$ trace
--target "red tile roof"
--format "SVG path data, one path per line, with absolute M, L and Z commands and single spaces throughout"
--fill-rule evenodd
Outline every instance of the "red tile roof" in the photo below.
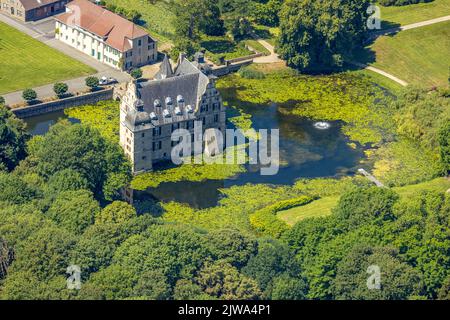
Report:
M 133 39 L 144 36 L 150 36 L 147 32 L 130 21 L 99 6 L 98 6 L 87 0 L 74 0 L 65 6 L 70 9 L 70 11 L 57 16 L 56 19 L 61 22 L 70 26 L 76 25 L 86 30 L 103 38 L 106 38 L 105 42 L 110 46 L 122 52 L 129 50 L 131 46 L 128 39 Z

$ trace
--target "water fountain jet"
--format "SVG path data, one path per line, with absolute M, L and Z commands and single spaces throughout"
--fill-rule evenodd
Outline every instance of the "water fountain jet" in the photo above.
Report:
M 330 124 L 327 122 L 322 121 L 318 121 L 313 124 L 315 128 L 321 130 L 325 130 L 329 128 L 330 128 Z

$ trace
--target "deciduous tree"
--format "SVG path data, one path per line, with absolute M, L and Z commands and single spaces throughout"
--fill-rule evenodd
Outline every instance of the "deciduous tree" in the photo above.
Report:
M 26 142 L 30 136 L 26 130 L 26 126 L 24 122 L 16 117 L 13 113 L 0 103 L 0 170 L 12 170 L 26 155 Z
M 321 1 L 309 0 L 286 0 L 280 13 L 280 32 L 278 52 L 283 59 L 287 61 L 288 65 L 301 71 L 315 73 L 328 72 L 342 67 L 345 59 L 350 57 L 355 49 L 361 47 L 367 31 L 366 23 L 368 16 L 366 9 L 371 3 L 367 0 L 325 0 Z

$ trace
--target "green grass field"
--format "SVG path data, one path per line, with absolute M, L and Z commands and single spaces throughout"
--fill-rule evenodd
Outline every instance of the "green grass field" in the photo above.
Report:
M 206 56 L 215 63 L 219 63 L 221 57 L 228 60 L 237 58 L 253 54 L 254 53 L 246 48 L 244 41 L 236 43 L 226 36 L 208 36 L 204 35 L 200 43 L 201 46 L 206 49 Z
M 161 44 L 170 42 L 173 39 L 175 30 L 172 23 L 174 16 L 163 1 L 159 1 L 154 4 L 147 0 L 106 0 L 106 4 L 112 4 L 130 10 L 136 10 L 143 15 L 142 16 L 141 20 L 145 22 L 144 28 L 145 27 L 151 35 L 155 37 Z
M 285 222 L 292 227 L 297 222 L 307 218 L 325 216 L 331 214 L 331 210 L 335 207 L 339 200 L 339 196 L 331 196 L 318 199 L 304 206 L 295 207 L 290 209 L 278 212 L 277 217 Z M 413 185 L 392 188 L 402 197 L 408 197 L 414 194 L 414 193 L 426 190 L 433 191 L 444 192 L 450 188 L 450 180 L 445 178 L 438 178 L 433 180 Z
M 371 45 L 369 49 L 375 52 L 375 61 L 372 65 L 392 74 L 409 83 L 425 86 L 444 86 L 448 84 L 449 69 L 450 63 L 450 21 L 448 21 L 415 29 L 404 31 L 392 36 L 383 36 L 379 38 Z
M 299 221 L 308 218 L 325 216 L 331 214 L 331 210 L 337 203 L 339 199 L 339 196 L 331 196 L 318 199 L 304 206 L 295 207 L 290 209 L 281 211 L 277 213 L 277 217 L 282 220 L 286 222 L 288 225 L 292 226 Z
M 384 23 L 384 27 L 389 27 L 389 25 L 393 23 L 403 25 L 414 23 L 444 16 L 450 15 L 450 0 L 435 0 L 428 3 L 422 3 L 405 6 L 395 6 L 385 7 L 381 6 L 381 19 L 389 23 Z
M 270 54 L 270 51 L 268 50 L 261 44 L 257 41 L 256 40 L 248 39 L 249 40 L 244 40 L 244 43 L 252 48 L 258 52 L 268 55 Z
M 10 92 L 17 91 L 29 87 L 34 87 L 62 80 L 73 78 L 90 74 L 95 72 L 95 70 L 59 52 L 5 24 L 0 22 L 0 94 Z

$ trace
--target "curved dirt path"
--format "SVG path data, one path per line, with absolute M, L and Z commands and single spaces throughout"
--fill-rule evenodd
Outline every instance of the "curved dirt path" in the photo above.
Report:
M 263 46 L 270 52 L 270 55 L 266 56 L 258 57 L 253 59 L 254 64 L 255 63 L 275 63 L 283 61 L 279 57 L 275 52 L 274 50 L 274 46 L 262 39 L 260 39 L 255 36 L 255 40 L 257 41 Z
M 403 86 L 407 86 L 408 84 L 406 81 L 402 80 L 397 77 L 382 70 L 368 65 L 356 62 L 351 61 L 347 63 L 349 63 L 356 66 L 361 68 L 366 69 L 379 74 L 390 79 Z
M 377 31 L 371 34 L 371 37 L 376 37 L 384 35 L 392 34 L 397 32 L 409 30 L 426 26 L 442 22 L 449 21 L 450 19 L 450 15 L 432 19 L 411 24 L 406 25 L 398 27 Z

